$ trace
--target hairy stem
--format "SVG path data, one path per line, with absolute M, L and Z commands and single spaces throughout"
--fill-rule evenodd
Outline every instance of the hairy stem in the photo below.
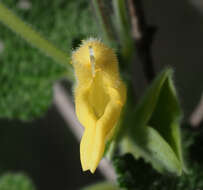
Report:
M 92 0 L 92 4 L 95 11 L 96 16 L 101 26 L 103 32 L 104 40 L 111 45 L 114 43 L 115 43 L 115 37 L 114 30 L 111 21 L 112 20 L 108 17 L 110 16 L 105 6 L 105 2 L 102 0 Z
M 134 50 L 133 44 L 133 40 L 130 32 L 130 26 L 128 18 L 127 9 L 125 0 L 113 0 L 113 5 L 115 17 L 116 24 L 117 30 L 119 34 L 119 39 L 122 49 L 121 48 L 122 55 L 125 60 L 126 63 L 126 61 L 128 62 L 130 61 Z

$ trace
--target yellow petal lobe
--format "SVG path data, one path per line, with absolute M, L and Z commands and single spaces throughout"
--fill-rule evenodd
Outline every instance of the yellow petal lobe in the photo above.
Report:
M 117 58 L 112 49 L 95 39 L 91 39 L 83 41 L 82 45 L 72 54 L 72 61 L 77 82 L 75 89 L 75 108 L 78 119 L 85 129 L 80 145 L 80 157 L 83 171 L 89 170 L 94 173 L 103 155 L 106 143 L 106 142 L 112 134 L 113 129 L 119 119 L 121 111 L 126 99 L 126 87 L 120 78 Z

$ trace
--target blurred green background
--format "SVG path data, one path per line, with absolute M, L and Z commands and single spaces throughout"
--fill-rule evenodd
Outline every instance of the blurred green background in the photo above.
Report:
M 93 175 L 81 171 L 79 156 L 79 144 L 61 117 L 52 103 L 53 91 L 52 87 L 55 81 L 66 77 L 66 68 L 57 64 L 52 60 L 39 52 L 36 48 L 32 47 L 10 30 L 0 23 L 0 140 L 0 174 L 7 172 L 23 172 L 31 178 L 37 189 L 42 190 L 48 189 L 53 190 L 78 189 L 83 186 L 102 179 L 98 171 Z M 167 65 L 172 65 L 175 70 L 175 79 L 183 108 L 187 119 L 201 97 L 203 76 L 202 74 L 203 68 L 202 60 L 203 60 L 202 48 L 203 40 L 203 18 L 201 6 L 193 3 L 192 0 L 168 1 L 163 1 L 143 0 L 148 23 L 157 26 L 157 31 L 153 45 L 153 55 L 155 66 L 157 72 Z M 91 37 L 101 37 L 100 31 L 93 12 L 90 1 L 85 0 L 0 0 L 25 21 L 49 40 L 55 44 L 61 49 L 70 54 L 73 48 L 77 46 L 81 39 Z
M 0 82 L 1 86 L 0 95 L 0 153 L 0 174 L 7 172 L 23 172 L 31 178 L 37 189 L 41 190 L 72 189 L 78 189 L 90 183 L 97 181 L 102 178 L 98 171 L 94 176 L 88 173 L 83 173 L 81 169 L 79 155 L 79 144 L 72 133 L 52 104 L 53 92 L 52 86 L 55 81 L 66 77 L 66 68 L 57 64 L 51 59 L 45 56 L 35 48 L 32 47 L 10 30 L 0 23 Z M 84 0 L 74 1 L 66 1 L 60 0 L 56 1 L 44 0 L 27 1 L 11 0 L 4 0 L 3 3 L 34 28 L 49 40 L 65 51 L 67 55 L 71 53 L 73 47 L 77 45 L 83 37 L 95 36 L 97 31 L 92 19 L 90 6 L 88 2 Z

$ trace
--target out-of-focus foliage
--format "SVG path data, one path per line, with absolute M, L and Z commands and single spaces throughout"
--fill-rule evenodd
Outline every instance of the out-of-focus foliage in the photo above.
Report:
M 161 172 L 168 172 L 180 175 L 184 167 L 182 157 L 181 138 L 179 128 L 180 121 L 182 113 L 179 105 L 174 85 L 172 79 L 172 72 L 169 68 L 157 76 L 137 106 L 129 124 L 129 137 L 123 139 L 123 152 L 131 152 L 136 158 L 143 157 L 147 161 L 151 163 L 155 168 Z
M 125 155 L 115 158 L 114 163 L 118 177 L 118 182 L 120 187 L 129 190 L 148 190 L 146 189 L 155 190 L 159 189 L 162 190 L 193 190 L 202 189 L 203 187 L 203 165 L 198 165 L 194 162 L 191 166 L 191 171 L 190 169 L 187 175 L 185 175 L 185 174 L 180 177 L 169 176 L 165 176 L 158 173 L 149 165 L 151 164 L 146 164 L 142 159 L 136 160 L 134 158 L 131 154 L 125 154 Z
M 46 111 L 52 100 L 52 87 L 55 80 L 65 77 L 66 72 L 66 68 L 54 62 L 50 59 L 42 55 L 37 49 L 33 48 L 22 39 L 3 25 L 0 22 L 0 40 L 3 44 L 4 48 L 0 55 L 0 87 L 0 117 L 15 118 L 26 120 L 38 117 Z M 72 0 L 68 1 L 61 0 L 57 1 L 40 0 L 32 1 L 31 9 L 25 10 L 20 9 L 18 5 L 19 1 L 17 0 L 4 0 L 3 2 L 17 14 L 36 29 L 59 47 L 67 52 L 67 56 L 72 51 L 72 47 L 81 39 L 97 33 L 93 18 L 91 14 L 89 3 L 87 0 L 80 0 L 76 1 Z
M 6 174 L 0 177 L 0 190 L 35 190 L 35 188 L 30 179 L 26 176 L 22 174 L 15 174 L 10 173 Z
M 94 184 L 86 187 L 81 190 L 119 190 L 119 188 L 117 186 L 107 182 L 102 182 L 100 183 Z

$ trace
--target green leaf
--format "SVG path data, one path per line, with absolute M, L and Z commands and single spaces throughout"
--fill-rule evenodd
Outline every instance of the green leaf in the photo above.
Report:
M 108 182 L 100 182 L 102 183 L 97 183 L 84 188 L 81 190 L 119 190 L 119 188 L 115 185 Z
M 115 157 L 114 161 L 114 165 L 117 175 L 117 180 L 120 187 L 129 190 L 185 190 L 195 190 L 203 188 L 203 167 L 202 163 L 196 163 L 195 160 L 191 160 L 191 164 L 189 174 L 178 177 L 171 175 L 162 175 L 154 170 L 153 168 L 142 159 L 137 160 L 130 154 L 126 154 L 124 155 Z
M 68 76 L 67 67 L 62 66 L 41 53 L 38 49 L 34 48 L 20 37 L 10 30 L 4 25 L 0 23 L 0 42 L 3 43 L 4 48 L 0 53 L 0 104 L 0 118 L 6 118 L 26 120 L 30 120 L 42 116 L 47 110 L 51 104 L 53 95 L 53 84 L 55 81 Z M 96 31 L 97 27 L 91 14 L 90 10 L 89 1 L 85 0 L 80 0 L 76 1 L 72 0 L 66 1 L 42 1 L 40 0 L 32 1 L 32 9 L 27 11 L 19 9 L 16 5 L 19 2 L 16 0 L 11 1 L 4 1 L 5 4 L 27 23 L 37 30 L 50 41 L 69 55 L 74 47 L 81 38 L 85 38 L 97 33 Z
M 131 122 L 135 124 L 129 129 L 130 138 L 123 141 L 123 149 L 125 153 L 129 151 L 133 153 L 135 157 L 143 157 L 147 161 L 151 163 L 158 171 L 162 172 L 166 172 L 174 173 L 178 175 L 181 175 L 183 169 L 185 169 L 182 157 L 181 141 L 181 137 L 179 129 L 179 125 L 181 120 L 182 114 L 175 90 L 175 88 L 172 79 L 172 69 L 168 69 L 163 72 L 156 78 L 143 97 L 137 106 Z
M 0 178 L 0 190 L 35 190 L 35 188 L 30 179 L 26 176 L 22 174 L 15 174 L 9 173 L 7 174 L 6 174 L 1 177 Z

